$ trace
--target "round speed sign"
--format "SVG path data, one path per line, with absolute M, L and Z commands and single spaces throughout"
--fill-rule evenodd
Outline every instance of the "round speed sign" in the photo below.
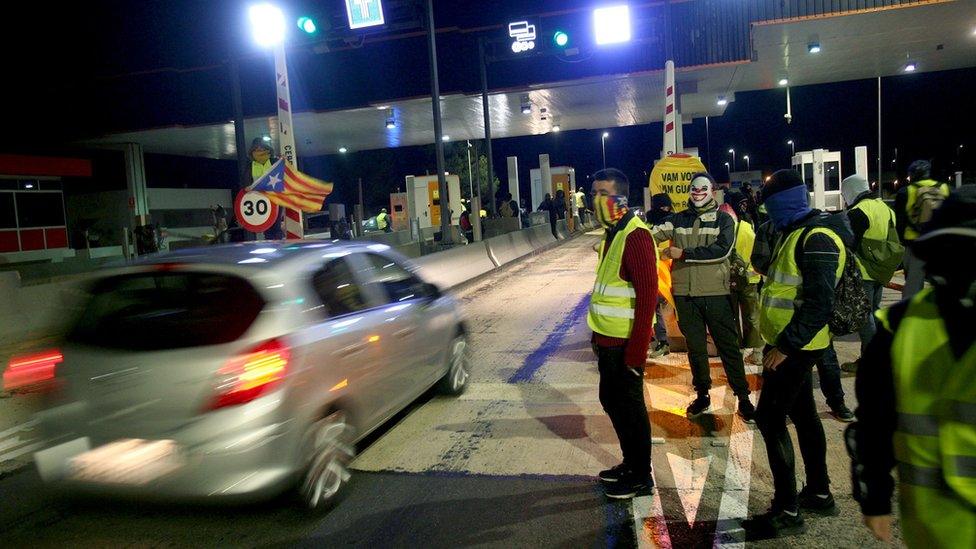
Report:
M 235 215 L 238 222 L 241 226 L 251 232 L 263 232 L 269 229 L 278 218 L 278 206 L 270 201 L 265 193 L 243 189 L 238 194 L 235 200 Z

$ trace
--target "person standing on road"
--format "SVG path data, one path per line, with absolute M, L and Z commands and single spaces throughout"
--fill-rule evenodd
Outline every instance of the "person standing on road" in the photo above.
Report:
M 392 232 L 392 227 L 389 215 L 386 208 L 381 208 L 380 213 L 376 216 L 377 226 L 378 229 L 384 232 Z
M 890 280 L 898 261 L 904 251 L 897 241 L 895 213 L 881 199 L 871 192 L 868 182 L 861 175 L 853 175 L 841 181 L 841 190 L 846 206 L 847 213 L 854 237 L 853 250 L 858 260 L 865 290 L 871 305 L 871 312 L 866 322 L 859 331 L 860 343 L 860 354 L 863 355 L 869 342 L 876 332 L 874 314 L 881 306 L 883 288 Z M 856 371 L 857 361 L 843 364 L 842 369 L 846 371 Z M 891 263 L 893 258 L 895 264 L 888 268 L 881 264 L 886 260 Z
M 706 336 L 710 332 L 717 347 L 730 385 L 738 399 L 738 413 L 747 422 L 753 422 L 755 410 L 749 399 L 749 392 L 730 293 L 730 260 L 735 242 L 735 223 L 729 214 L 719 211 L 714 195 L 715 181 L 707 172 L 692 175 L 689 194 L 689 207 L 652 229 L 656 243 L 671 241 L 670 247 L 665 250 L 664 256 L 672 259 L 672 289 L 680 328 L 686 339 L 694 386 L 698 397 L 686 408 L 688 417 L 695 418 L 711 409 L 709 392 L 711 383 Z
M 742 333 L 741 346 L 749 353 L 746 361 L 756 365 L 761 364 L 763 343 L 759 328 L 758 282 L 762 279 L 752 266 L 751 259 L 756 237 L 746 195 L 737 191 L 732 191 L 725 194 L 725 200 L 735 213 L 736 225 L 735 259 L 732 263 L 732 272 L 731 279 L 733 300 L 735 304 L 734 310 L 739 313 Z
M 670 354 L 670 349 L 663 309 L 666 305 L 666 301 L 659 292 L 655 315 L 654 336 L 654 343 L 649 351 L 649 358 L 658 358 Z M 665 193 L 659 193 L 651 196 L 651 209 L 648 213 L 648 222 L 652 228 L 665 222 L 673 213 L 673 204 L 669 195 Z
M 573 195 L 575 204 L 581 223 L 585 223 L 587 218 L 586 217 L 586 205 L 585 194 L 582 188 L 577 188 L 577 191 Z
M 556 228 L 556 226 L 558 219 L 556 208 L 553 200 L 550 194 L 546 192 L 543 202 L 538 206 L 538 211 L 544 211 L 548 212 L 551 229 L 554 238 L 558 239 L 558 234 Z
M 950 194 L 917 238 L 912 240 L 913 253 L 924 265 L 931 287 L 876 314 L 880 326 L 861 359 L 856 381 L 857 421 L 844 433 L 852 464 L 852 493 L 860 505 L 865 525 L 878 540 L 891 542 L 891 500 L 894 488 L 891 469 L 898 468 L 901 531 L 908 547 L 976 547 L 976 331 L 971 328 L 976 314 L 976 263 L 960 259 L 976 256 L 976 187 L 966 186 Z
M 593 330 L 592 344 L 597 357 L 600 376 L 599 397 L 602 407 L 609 417 L 619 440 L 623 456 L 623 463 L 598 473 L 600 480 L 606 485 L 606 496 L 616 499 L 630 498 L 654 486 L 651 474 L 651 432 L 644 395 L 643 374 L 652 331 L 658 290 L 656 270 L 647 266 L 656 264 L 656 251 L 649 229 L 628 207 L 629 181 L 621 171 L 612 168 L 599 171 L 593 176 L 594 214 L 606 231 L 600 250 L 600 259 L 587 317 L 588 326 Z
M 564 192 L 560 188 L 556 193 L 553 203 L 557 216 L 559 220 L 565 219 L 566 215 L 566 197 Z
M 901 296 L 906 299 L 918 293 L 924 286 L 924 264 L 911 252 L 911 243 L 918 235 L 924 224 L 930 220 L 934 212 L 949 194 L 949 185 L 939 183 L 931 179 L 931 164 L 924 160 L 916 160 L 909 165 L 908 172 L 910 183 L 900 189 L 896 196 L 894 209 L 897 217 L 897 230 L 906 249 L 904 256 L 905 282 Z
M 831 216 L 810 208 L 808 192 L 801 176 L 795 170 L 780 170 L 772 175 L 762 192 L 763 202 L 778 234 L 760 298 L 760 330 L 767 345 L 764 355 L 763 387 L 759 399 L 755 420 L 764 439 L 774 483 L 774 497 L 769 511 L 753 519 L 747 526 L 747 537 L 762 538 L 801 533 L 806 529 L 799 509 L 830 515 L 836 512 L 826 465 L 826 444 L 824 431 L 813 396 L 812 367 L 830 345 L 829 319 L 834 305 L 834 290 L 844 270 L 847 244 L 852 237 L 841 216 Z M 787 429 L 787 416 L 795 426 L 806 473 L 806 487 L 797 495 L 793 442 Z

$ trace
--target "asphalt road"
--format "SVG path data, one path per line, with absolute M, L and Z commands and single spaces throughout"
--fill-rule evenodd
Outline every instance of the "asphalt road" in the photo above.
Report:
M 246 507 L 158 505 L 100 500 L 67 500 L 43 489 L 25 451 L 6 462 L 0 470 L 0 543 L 9 547 L 222 546 L 249 547 L 284 546 L 453 547 L 457 546 L 554 547 L 874 547 L 851 498 L 848 464 L 842 441 L 843 425 L 827 415 L 822 396 L 817 395 L 828 440 L 828 463 L 840 516 L 808 519 L 808 533 L 793 538 L 742 544 L 741 519 L 766 509 L 773 489 L 760 434 L 734 416 L 734 403 L 719 362 L 712 363 L 714 413 L 690 422 L 682 412 L 692 397 L 690 372 L 682 354 L 674 354 L 649 367 L 645 383 L 654 437 L 653 458 L 657 492 L 630 502 L 609 502 L 595 479 L 596 472 L 620 461 L 616 437 L 597 399 L 597 376 L 585 321 L 585 308 L 595 269 L 594 236 L 585 236 L 506 267 L 459 291 L 472 330 L 473 372 L 468 391 L 459 398 L 425 396 L 367 441 L 354 465 L 355 473 L 345 500 L 324 517 L 305 514 L 284 499 Z M 0 457 L 34 444 L 27 420 L 31 402 L 16 397 L 0 400 Z M 856 343 L 838 343 L 841 360 L 853 358 Z M 853 394 L 853 377 L 844 377 L 845 390 Z M 749 383 L 758 387 L 758 371 L 752 369 Z

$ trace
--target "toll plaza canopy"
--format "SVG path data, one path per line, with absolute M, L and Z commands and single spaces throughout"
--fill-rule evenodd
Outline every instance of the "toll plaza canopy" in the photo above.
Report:
M 886 0 L 839 1 L 826 8 L 820 3 L 753 0 L 732 3 L 703 0 L 671 1 L 671 34 L 665 33 L 666 5 L 654 2 L 631 6 L 634 45 L 616 45 L 617 52 L 591 45 L 588 31 L 573 31 L 591 25 L 590 7 L 523 17 L 537 28 L 538 47 L 527 53 L 514 53 L 507 20 L 497 21 L 495 26 L 438 28 L 441 75 L 445 75 L 442 96 L 444 132 L 451 140 L 480 139 L 484 132 L 478 70 L 477 37 L 489 39 L 488 85 L 493 138 L 543 134 L 551 131 L 626 126 L 660 121 L 663 117 L 665 43 L 670 39 L 677 72 L 678 109 L 686 123 L 697 117 L 721 115 L 738 92 L 888 76 L 904 73 L 909 63 L 917 73 L 971 67 L 976 56 L 976 18 L 971 1 L 935 0 L 904 1 Z M 396 42 L 416 49 L 411 55 L 427 55 L 422 42 L 410 33 L 401 39 L 377 37 L 374 50 L 368 36 L 361 37 L 364 47 L 351 52 L 327 42 L 288 56 L 299 61 L 290 67 L 293 91 L 305 86 L 296 101 L 295 130 L 300 155 L 333 155 L 341 146 L 351 151 L 428 144 L 434 139 L 426 66 L 414 74 L 392 69 L 386 54 Z M 225 159 L 235 157 L 234 124 L 226 118 L 212 123 L 165 123 L 150 129 L 111 132 L 79 142 L 95 146 L 124 142 L 141 144 L 146 152 Z M 264 116 L 249 115 L 244 123 L 248 137 L 267 135 L 277 138 L 272 84 L 253 95 L 263 97 Z M 550 43 L 554 28 L 566 28 L 574 39 L 563 49 Z M 336 56 L 328 65 L 336 73 L 324 76 L 308 58 Z M 340 67 L 345 62 L 363 64 L 355 76 Z M 330 96 L 319 77 L 332 89 L 347 88 Z

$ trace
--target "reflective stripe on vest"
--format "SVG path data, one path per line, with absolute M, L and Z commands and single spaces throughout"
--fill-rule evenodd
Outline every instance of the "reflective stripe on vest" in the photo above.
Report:
M 765 341 L 771 345 L 775 345 L 781 333 L 791 321 L 796 309 L 801 305 L 802 277 L 794 254 L 805 228 L 798 228 L 782 239 L 774 251 L 772 262 L 760 298 L 760 331 Z M 846 259 L 846 249 L 840 238 L 830 229 L 819 227 L 808 230 L 806 238 L 818 233 L 824 234 L 832 239 L 840 251 L 835 283 L 840 280 Z M 824 350 L 830 344 L 830 334 L 826 324 L 802 350 Z
M 901 511 L 903 534 L 909 547 L 976 547 L 976 344 L 960 359 L 950 350 L 947 330 L 935 303 L 933 290 L 928 288 L 916 295 L 909 304 L 904 316 L 894 331 L 891 354 L 898 419 L 894 442 L 899 474 Z M 892 328 L 887 309 L 877 315 L 890 332 Z
M 597 268 L 597 276 L 594 285 L 587 317 L 587 323 L 594 332 L 607 336 L 625 339 L 629 338 L 634 324 L 636 293 L 633 285 L 619 276 L 628 235 L 637 230 L 651 231 L 639 218 L 633 216 L 627 224 L 617 232 L 607 250 L 604 242 L 601 248 L 602 255 Z M 655 262 L 646 267 L 656 270 L 656 248 L 655 250 Z

